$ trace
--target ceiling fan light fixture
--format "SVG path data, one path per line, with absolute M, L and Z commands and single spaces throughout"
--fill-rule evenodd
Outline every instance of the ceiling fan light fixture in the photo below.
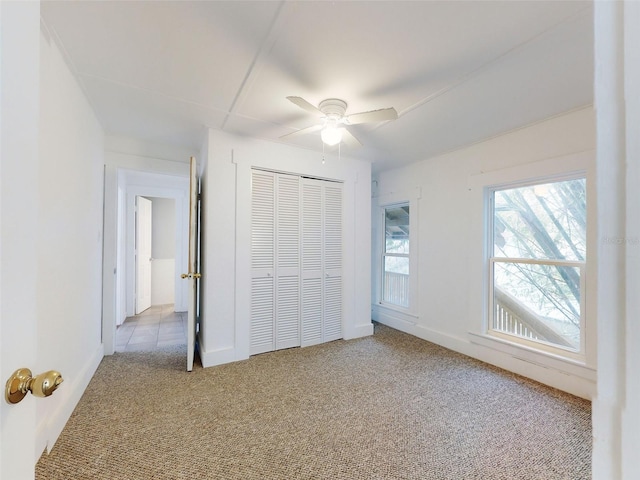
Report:
M 343 128 L 339 128 L 334 125 L 327 125 L 322 129 L 321 134 L 321 138 L 324 144 L 331 146 L 336 145 L 342 141 Z
M 333 146 L 339 144 L 342 140 L 342 133 L 345 129 L 341 127 L 338 127 L 339 123 L 338 122 L 339 118 L 334 115 L 330 114 L 324 126 L 324 127 L 320 133 L 320 137 L 325 145 Z

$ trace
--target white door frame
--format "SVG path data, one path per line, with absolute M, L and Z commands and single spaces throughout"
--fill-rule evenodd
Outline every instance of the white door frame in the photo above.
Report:
M 120 317 L 134 315 L 135 269 L 134 251 L 135 235 L 135 196 L 170 198 L 176 201 L 176 276 L 187 266 L 189 177 L 187 168 L 185 176 L 136 171 L 117 167 L 107 167 L 105 174 L 105 244 L 103 260 L 104 267 L 103 314 L 102 336 L 105 354 L 114 354 L 116 326 Z M 175 307 L 177 311 L 187 311 L 187 285 L 176 278 L 175 285 Z
M 125 297 L 125 316 L 135 315 L 135 201 L 137 196 L 168 198 L 173 198 L 176 202 L 176 276 L 180 270 L 185 268 L 188 260 L 186 252 L 188 243 L 188 178 L 174 177 L 170 180 L 166 178 L 154 178 L 168 176 L 136 172 L 123 172 L 126 179 L 123 188 L 125 192 L 126 203 L 125 208 L 126 228 L 124 238 L 124 245 L 118 246 L 125 251 L 125 264 L 124 281 L 120 281 L 121 277 L 119 275 L 116 281 L 119 286 L 116 294 Z M 184 282 L 175 281 L 175 311 L 187 311 L 187 290 Z M 142 185 L 140 179 L 154 181 L 168 181 L 173 185 Z M 133 176 L 133 183 L 129 182 Z

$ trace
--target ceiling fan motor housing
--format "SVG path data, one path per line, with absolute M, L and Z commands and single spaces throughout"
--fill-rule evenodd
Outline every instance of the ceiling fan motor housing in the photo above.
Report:
M 319 106 L 319 110 L 323 113 L 328 117 L 339 118 L 343 117 L 346 111 L 347 107 L 347 103 L 341 99 L 329 98 L 331 99 L 326 99 L 320 102 Z

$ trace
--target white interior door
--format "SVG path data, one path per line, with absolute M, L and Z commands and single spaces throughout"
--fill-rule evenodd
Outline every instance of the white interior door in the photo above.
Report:
M 138 314 L 151 307 L 151 283 L 152 279 L 151 272 L 152 253 L 151 249 L 152 237 L 152 202 L 146 198 L 138 196 L 136 199 L 136 245 L 135 254 L 136 264 L 136 298 L 135 313 Z
M 46 232 L 39 229 L 38 218 L 38 194 L 24 194 L 35 189 L 33 179 L 38 177 L 39 104 L 37 100 L 39 85 L 40 6 L 38 2 L 0 2 L 0 30 L 2 34 L 0 45 L 0 83 L 3 88 L 0 106 L 0 116 L 2 120 L 2 140 L 0 144 L 0 232 L 0 374 L 2 387 L 16 369 L 48 366 L 46 358 L 38 358 L 37 301 L 38 246 L 37 239 Z M 34 479 L 36 433 L 36 399 L 27 397 L 19 404 L 8 404 L 3 395 L 0 399 L 0 479 Z
M 193 367 L 195 351 L 197 320 L 198 294 L 198 280 L 200 277 L 198 261 L 198 246 L 199 222 L 198 194 L 199 188 L 197 173 L 197 165 L 195 157 L 190 157 L 190 164 L 189 225 L 188 269 L 188 273 L 182 275 L 182 278 L 186 278 L 189 283 L 187 321 L 187 371 L 192 371 Z

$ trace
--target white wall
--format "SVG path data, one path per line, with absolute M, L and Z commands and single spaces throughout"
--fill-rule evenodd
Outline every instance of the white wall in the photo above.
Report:
M 521 170 L 521 174 L 537 176 L 552 173 L 552 169 L 575 169 L 576 164 L 587 173 L 589 212 L 589 241 L 593 247 L 595 203 L 593 170 L 595 165 L 595 130 L 593 109 L 586 108 L 455 151 L 377 175 L 376 197 L 420 190 L 418 225 L 419 234 L 417 279 L 419 304 L 415 316 L 404 315 L 377 305 L 377 291 L 373 295 L 373 318 L 420 337 L 584 397 L 591 398 L 595 390 L 595 322 L 589 325 L 589 348 L 585 367 L 548 358 L 507 346 L 495 344 L 482 337 L 484 260 L 483 255 L 484 232 L 482 190 L 477 188 L 478 178 L 484 175 L 503 175 L 518 174 L 518 166 L 529 165 Z M 595 287 L 595 249 L 589 249 L 587 287 Z M 379 256 L 376 249 L 372 258 L 374 276 L 379 270 Z M 594 322 L 595 305 L 591 302 L 587 306 L 587 318 Z M 374 239 L 381 234 L 380 225 L 373 223 Z M 378 218 L 375 198 L 372 218 Z M 553 158 L 552 162 L 538 162 Z
M 36 450 L 51 447 L 81 396 L 103 355 L 101 336 L 103 167 L 103 131 L 86 98 L 66 64 L 58 48 L 43 34 L 40 45 L 40 129 L 38 182 L 39 198 L 39 219 L 37 249 L 34 253 L 37 257 L 38 358 L 34 367 L 37 372 L 52 369 L 59 370 L 65 379 L 63 386 L 50 399 L 38 402 Z
M 345 235 L 343 281 L 343 332 L 345 339 L 368 335 L 373 332 L 370 315 L 370 163 L 328 155 L 326 164 L 322 165 L 319 153 L 268 142 L 243 138 L 211 130 L 202 152 L 207 158 L 202 179 L 203 199 L 202 294 L 201 328 L 199 339 L 201 359 L 204 367 L 249 358 L 249 291 L 250 279 L 249 258 L 250 194 L 251 190 L 250 173 L 254 167 L 344 181 L 344 229 Z
M 152 256 L 153 260 L 151 266 L 151 305 L 158 305 L 174 304 L 175 299 L 175 292 L 176 274 L 175 270 L 176 240 L 176 199 L 156 197 L 147 197 L 152 203 Z

